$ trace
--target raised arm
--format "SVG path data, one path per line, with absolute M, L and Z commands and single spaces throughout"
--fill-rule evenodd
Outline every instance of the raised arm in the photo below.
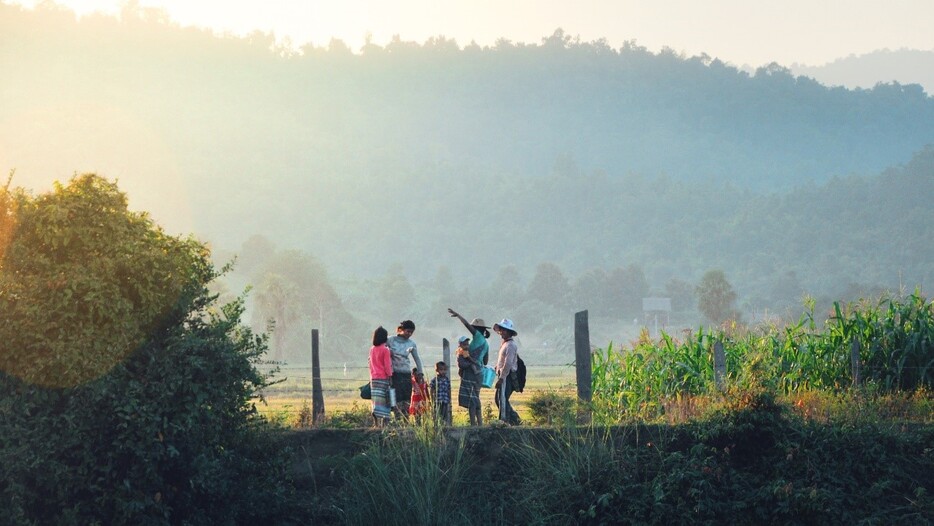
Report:
M 417 346 L 415 346 L 413 341 L 413 346 L 409 347 L 407 350 L 413 357 L 416 363 L 416 366 L 421 373 L 425 375 L 425 372 L 417 350 Z
M 473 335 L 474 329 L 470 324 L 463 316 L 452 309 L 448 307 L 448 311 L 452 317 L 454 317 L 460 320 L 467 330 L 469 334 Z

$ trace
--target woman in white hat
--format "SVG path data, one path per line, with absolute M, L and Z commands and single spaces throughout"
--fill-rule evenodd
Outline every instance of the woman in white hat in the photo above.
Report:
M 494 324 L 493 330 L 500 335 L 503 341 L 500 348 L 495 368 L 497 375 L 495 402 L 499 409 L 499 419 L 511 425 L 518 425 L 521 419 L 509 403 L 509 398 L 515 389 L 516 375 L 518 364 L 517 346 L 514 340 L 517 333 L 512 321 L 504 318 L 501 322 Z
M 469 410 L 470 425 L 482 426 L 482 410 L 480 396 L 480 391 L 482 376 L 482 366 L 486 364 L 489 358 L 489 345 L 487 339 L 490 335 L 488 327 L 482 319 L 476 318 L 469 322 L 457 312 L 449 308 L 448 311 L 452 317 L 459 319 L 472 336 L 471 338 L 461 337 L 457 354 L 460 382 L 458 394 L 458 405 Z M 469 345 L 465 345 L 465 340 L 469 340 Z

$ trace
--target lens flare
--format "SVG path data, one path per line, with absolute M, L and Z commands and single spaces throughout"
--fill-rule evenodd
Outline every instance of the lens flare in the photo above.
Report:
M 35 385 L 58 388 L 74 387 L 105 375 L 143 345 L 156 341 L 167 325 L 184 316 L 178 312 L 187 304 L 182 298 L 196 290 L 198 284 L 206 282 L 206 248 L 194 240 L 168 236 L 143 214 L 127 211 L 127 197 L 111 182 L 90 173 L 76 177 L 67 185 L 56 183 L 54 191 L 35 197 L 17 193 L 19 223 L 9 238 L 0 270 L 0 370 Z M 2 225 L 15 224 L 6 213 Z M 7 191 L 3 202 L 11 201 Z

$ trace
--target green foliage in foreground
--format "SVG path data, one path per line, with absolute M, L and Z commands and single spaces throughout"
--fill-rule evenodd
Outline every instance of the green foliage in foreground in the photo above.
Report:
M 730 404 L 706 419 L 679 426 L 639 426 L 611 428 L 503 429 L 485 428 L 459 439 L 436 433 L 388 433 L 365 453 L 343 463 L 339 487 L 315 495 L 315 519 L 339 523 L 424 524 L 792 524 L 926 524 L 934 520 L 934 429 L 929 425 L 895 429 L 871 425 L 856 428 L 815 423 L 799 418 L 764 388 L 736 392 Z
M 49 320 L 58 316 L 71 332 L 64 346 L 54 337 L 45 348 L 11 345 L 42 333 L 41 321 L 1 311 L 3 330 L 19 338 L 3 341 L 0 364 L 17 366 L 0 374 L 0 521 L 5 524 L 229 524 L 279 520 L 284 514 L 289 490 L 282 453 L 270 447 L 270 437 L 250 401 L 267 382 L 254 366 L 266 343 L 241 325 L 242 301 L 217 309 L 206 285 L 217 276 L 202 244 L 167 237 L 146 218 L 126 211 L 126 198 L 112 185 L 94 176 L 83 176 L 37 200 L 20 196 L 19 219 L 1 274 L 0 284 L 41 292 L 46 276 L 59 276 L 53 286 L 74 294 L 69 303 L 55 294 L 25 294 L 8 300 L 21 302 L 15 313 L 48 311 Z M 83 351 L 91 351 L 90 361 L 98 361 L 94 337 L 126 328 L 140 341 L 128 349 L 125 341 L 109 339 L 119 356 L 89 378 L 68 368 L 70 363 L 80 363 Z M 145 306 L 148 323 L 121 319 L 139 312 Z M 72 359 L 62 360 L 53 353 L 72 353 Z M 47 376 L 61 370 L 67 381 Z M 17 284 L 14 269 L 28 277 Z M 94 282 L 101 288 L 83 288 L 82 284 Z M 138 283 L 136 272 L 147 277 Z M 28 352 L 52 354 L 23 356 Z
M 0 369 L 32 383 L 49 387 L 69 387 L 98 378 L 122 360 L 146 339 L 146 335 L 177 321 L 172 316 L 191 295 L 197 284 L 211 278 L 206 248 L 196 241 L 168 236 L 144 215 L 127 211 L 127 197 L 117 190 L 116 185 L 90 173 L 73 178 L 68 185 L 56 184 L 51 192 L 34 197 L 22 191 L 12 192 L 0 187 L 0 202 L 14 198 L 14 215 L 0 213 L 0 221 L 13 229 L 0 265 L 0 347 Z
M 666 333 L 656 342 L 644 335 L 629 349 L 610 346 L 593 354 L 593 399 L 596 418 L 608 424 L 632 418 L 655 418 L 665 413 L 667 403 L 685 397 L 709 395 L 718 392 L 714 382 L 713 347 L 715 342 L 722 342 L 725 350 L 728 385 L 768 385 L 783 393 L 823 390 L 838 392 L 852 386 L 851 350 L 857 344 L 861 367 L 860 378 L 875 390 L 884 392 L 930 390 L 934 383 L 934 305 L 917 293 L 902 299 L 884 298 L 875 303 L 867 302 L 846 306 L 835 303 L 832 315 L 823 328 L 818 327 L 812 311 L 806 313 L 797 324 L 785 327 L 767 327 L 751 331 L 738 330 L 711 332 L 701 330 L 678 341 Z

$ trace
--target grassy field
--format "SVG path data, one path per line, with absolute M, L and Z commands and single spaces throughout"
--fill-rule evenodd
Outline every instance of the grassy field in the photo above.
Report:
M 273 377 L 281 381 L 265 390 L 263 394 L 266 403 L 256 401 L 258 411 L 274 421 L 287 425 L 296 425 L 303 406 L 312 404 L 312 371 L 310 366 L 283 366 Z M 359 398 L 359 387 L 368 381 L 368 369 L 364 367 L 325 367 L 320 371 L 326 416 L 338 412 L 358 411 L 362 408 L 369 408 L 370 401 Z M 576 391 L 575 369 L 569 365 L 552 366 L 528 366 L 527 383 L 524 393 L 514 393 L 510 400 L 519 414 L 525 419 L 528 413 L 527 402 L 534 391 L 560 391 L 572 396 Z M 481 401 L 485 410 L 495 411 L 494 389 L 482 389 Z M 467 410 L 456 406 L 455 399 L 453 413 L 454 425 L 468 425 Z M 452 382 L 452 394 L 455 398 L 459 383 L 455 367 Z

